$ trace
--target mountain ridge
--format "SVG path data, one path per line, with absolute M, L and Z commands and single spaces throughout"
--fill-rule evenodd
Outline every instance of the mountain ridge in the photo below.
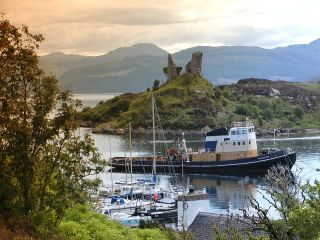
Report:
M 161 69 L 167 65 L 167 52 L 154 44 L 148 43 L 142 43 L 127 47 L 119 48 L 100 56 L 92 57 L 77 55 L 70 55 L 64 56 L 60 54 L 39 57 L 41 65 L 45 70 L 57 76 L 61 86 L 70 85 L 73 92 L 92 93 L 97 91 L 102 92 L 139 92 L 151 87 L 155 78 L 165 82 L 165 75 L 163 75 Z M 239 79 L 251 77 L 288 80 L 291 81 L 309 81 L 320 78 L 320 39 L 316 39 L 308 44 L 302 44 L 290 45 L 286 47 L 267 49 L 261 47 L 249 46 L 222 46 L 218 47 L 204 46 L 197 46 L 179 51 L 171 55 L 177 66 L 185 66 L 189 59 L 190 53 L 197 51 L 203 51 L 203 75 L 215 85 L 228 84 L 235 82 Z

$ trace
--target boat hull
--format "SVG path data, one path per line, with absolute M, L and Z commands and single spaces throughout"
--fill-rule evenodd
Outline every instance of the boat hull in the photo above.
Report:
M 184 173 L 197 174 L 213 174 L 222 175 L 245 176 L 257 176 L 265 174 L 270 167 L 279 164 L 288 166 L 291 169 L 296 160 L 296 152 L 287 153 L 283 150 L 279 151 L 261 155 L 256 157 L 233 160 L 215 161 L 206 161 L 188 162 L 174 161 L 162 160 L 164 161 L 157 161 L 157 173 L 169 174 L 173 172 L 178 173 L 182 173 L 182 168 Z M 137 159 L 132 162 L 133 172 L 140 173 L 151 172 L 152 168 L 152 161 L 143 159 Z M 112 163 L 113 171 L 125 172 L 130 168 L 130 164 L 129 160 L 122 159 L 118 158 L 113 160 Z

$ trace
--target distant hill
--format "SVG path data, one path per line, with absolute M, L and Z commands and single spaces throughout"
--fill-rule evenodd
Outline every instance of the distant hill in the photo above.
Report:
M 147 43 L 142 43 L 129 47 L 119 48 L 104 55 L 93 57 L 89 57 L 77 55 L 68 55 L 61 53 L 53 53 L 40 58 L 41 65 L 47 72 L 52 73 L 58 77 L 62 86 L 69 85 L 74 92 L 92 93 L 95 92 L 140 92 L 152 86 L 154 80 L 157 79 L 164 82 L 165 78 L 162 72 L 162 68 L 167 65 L 167 52 L 153 44 Z M 316 80 L 320 80 L 320 38 L 308 44 L 293 45 L 285 47 L 270 49 L 266 49 L 258 47 L 236 46 L 210 47 L 203 46 L 186 49 L 173 54 L 173 59 L 177 65 L 184 67 L 189 60 L 192 52 L 197 51 L 203 52 L 203 73 L 205 77 L 215 85 L 225 84 L 235 82 L 239 79 L 253 77 L 277 80 L 298 81 L 302 82 Z

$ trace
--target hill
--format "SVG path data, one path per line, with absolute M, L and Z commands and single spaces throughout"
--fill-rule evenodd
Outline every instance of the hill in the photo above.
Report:
M 165 64 L 166 58 L 168 53 L 153 44 L 146 43 L 143 43 L 128 47 L 119 48 L 101 56 L 92 57 L 88 57 L 76 55 L 69 55 L 61 53 L 54 53 L 40 57 L 40 65 L 49 73 L 57 76 L 61 86 L 70 86 L 73 92 L 91 93 L 114 92 L 125 92 L 123 91 L 137 92 L 141 91 L 142 86 L 146 86 L 150 85 L 154 77 L 162 77 L 161 68 L 158 66 Z
M 40 57 L 41 66 L 47 71 L 57 75 L 62 86 L 69 85 L 74 92 L 92 93 L 101 92 L 140 92 L 145 90 L 152 85 L 154 79 L 165 80 L 161 70 L 167 63 L 167 52 L 153 44 L 144 43 L 129 47 L 116 49 L 104 55 L 93 57 L 88 57 L 76 55 L 68 55 L 61 53 L 55 53 Z M 275 80 L 280 79 L 290 81 L 298 81 L 303 82 L 320 78 L 320 40 L 316 40 L 308 44 L 302 44 L 289 46 L 280 48 L 266 49 L 258 47 L 238 46 L 211 47 L 205 46 L 186 49 L 171 55 L 178 66 L 184 66 L 187 62 L 191 52 L 198 51 L 203 52 L 203 74 L 215 85 L 227 84 L 235 82 L 239 79 L 251 77 L 260 78 L 265 78 Z
M 215 128 L 221 126 L 229 126 L 234 121 L 243 121 L 248 116 L 261 131 L 268 129 L 319 128 L 319 123 L 313 120 L 319 117 L 320 84 L 312 84 L 292 83 L 284 81 L 272 81 L 264 79 L 244 79 L 235 84 L 214 87 L 208 80 L 200 77 L 192 77 L 189 73 L 185 73 L 164 84 L 157 90 L 137 94 L 127 93 L 105 102 L 100 102 L 95 108 L 85 108 L 78 116 L 86 126 L 95 127 L 95 132 L 111 132 L 121 133 L 128 123 L 132 123 L 134 129 L 148 129 L 151 125 L 151 95 L 155 96 L 158 112 L 161 117 L 161 124 L 164 129 L 200 130 L 205 127 Z

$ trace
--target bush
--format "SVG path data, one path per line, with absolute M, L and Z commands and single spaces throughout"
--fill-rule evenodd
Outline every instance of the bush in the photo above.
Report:
M 66 211 L 66 215 L 59 225 L 58 230 L 59 236 L 65 239 L 78 240 L 106 240 L 104 239 L 113 240 L 121 240 L 164 239 L 168 239 L 165 233 L 159 229 L 133 229 L 124 226 L 115 221 L 110 220 L 107 216 L 97 213 L 89 209 L 89 207 L 83 205 L 77 204 L 71 208 Z
M 249 116 L 249 110 L 247 106 L 243 105 L 237 105 L 235 111 L 235 113 L 240 115 Z
M 300 106 L 296 106 L 293 111 L 294 114 L 298 119 L 302 119 L 304 116 L 304 112 L 302 108 Z
M 90 236 L 90 231 L 82 226 L 82 224 L 72 221 L 64 221 L 60 223 L 58 233 L 66 239 L 71 240 L 87 240 L 91 239 Z
M 262 117 L 266 120 L 272 120 L 274 118 L 274 114 L 273 114 L 272 110 L 271 110 L 268 108 L 263 111 L 262 112 Z
M 155 79 L 153 85 L 152 90 L 154 91 L 158 90 L 160 85 L 160 81 L 156 79 L 156 81 Z

